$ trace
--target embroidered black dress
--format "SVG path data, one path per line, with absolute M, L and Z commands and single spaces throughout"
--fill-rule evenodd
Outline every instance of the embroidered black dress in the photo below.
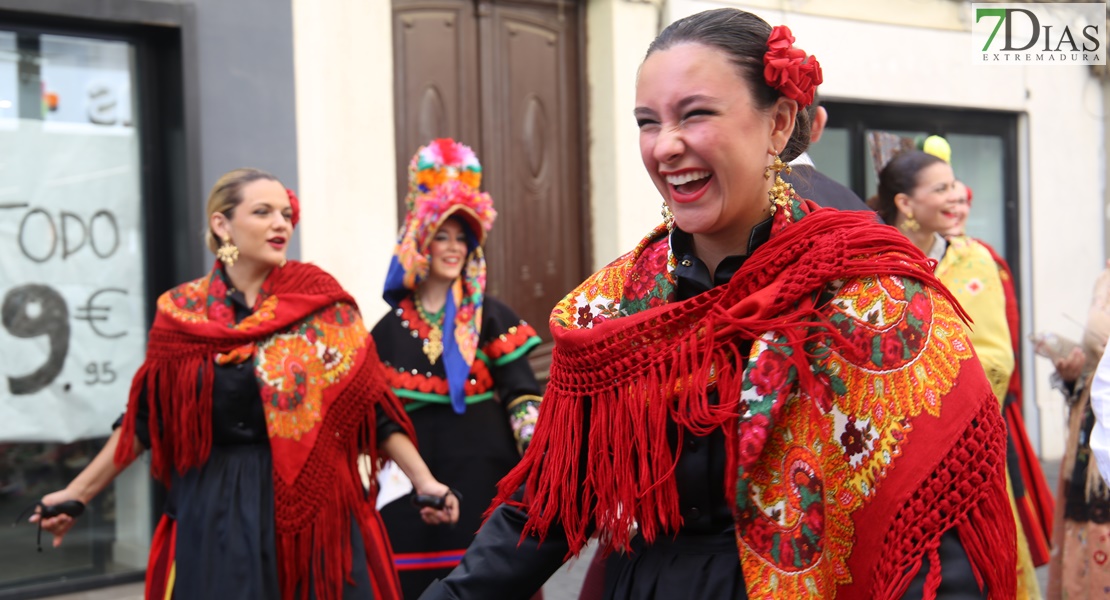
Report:
M 386 366 L 394 392 L 404 402 L 414 426 L 421 455 L 438 480 L 462 493 L 460 521 L 453 527 L 427 527 L 407 496 L 382 507 L 381 513 L 391 540 L 405 598 L 417 598 L 435 578 L 445 576 L 459 561 L 481 523 L 481 516 L 493 499 L 498 481 L 515 465 L 531 436 L 538 410 L 540 390 L 526 356 L 541 341 L 532 327 L 520 319 L 508 306 L 486 295 L 477 354 L 465 389 L 467 406 L 464 414 L 456 414 L 450 405 L 448 386 L 442 359 L 433 364 L 423 350 L 432 328 L 418 312 L 410 294 L 376 324 L 372 332 L 381 360 Z

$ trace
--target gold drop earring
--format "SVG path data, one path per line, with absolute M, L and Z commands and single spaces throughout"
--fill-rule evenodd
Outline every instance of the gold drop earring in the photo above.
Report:
M 222 244 L 217 250 L 216 254 L 218 259 L 225 264 L 228 268 L 232 267 L 239 257 L 239 249 L 231 242 L 229 237 L 225 237 Z
M 789 175 L 792 170 L 789 164 L 783 162 L 776 151 L 773 163 L 766 168 L 764 175 L 765 180 L 774 177 L 773 183 L 768 193 L 769 201 L 771 205 L 770 210 L 771 215 L 775 215 L 779 208 L 787 208 L 794 193 L 792 185 L 781 178 L 782 171 Z
M 916 232 L 920 230 L 920 225 L 919 223 L 912 214 L 908 214 L 901 225 L 901 227 L 904 231 L 911 232 Z
M 663 219 L 663 223 L 669 232 L 673 231 L 675 226 L 674 215 L 664 199 L 661 208 L 661 214 Z

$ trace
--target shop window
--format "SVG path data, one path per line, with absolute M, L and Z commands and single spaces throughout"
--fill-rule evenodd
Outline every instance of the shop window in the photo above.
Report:
M 62 488 L 94 457 L 126 403 L 131 378 L 143 359 L 148 318 L 143 191 L 142 124 L 135 110 L 136 46 L 132 42 L 0 28 L 0 213 L 0 522 L 8 524 L 46 493 Z M 44 553 L 35 552 L 36 534 L 34 526 L 0 527 L 0 596 L 52 582 L 144 570 L 151 531 L 150 479 L 140 465 L 127 471 L 97 497 L 58 550 L 51 548 L 48 534 L 43 537 Z
M 883 131 L 912 139 L 934 134 L 944 135 L 952 149 L 952 164 L 956 177 L 970 186 L 974 193 L 973 206 L 966 225 L 967 234 L 991 245 L 1007 259 L 1016 277 L 1020 277 L 1018 236 L 1017 171 L 1017 115 L 1013 113 L 888 105 L 871 105 L 829 101 L 824 103 L 829 113 L 829 123 L 820 141 L 812 146 L 810 153 L 818 169 L 852 189 L 866 200 L 877 191 L 877 175 L 867 141 L 870 131 Z

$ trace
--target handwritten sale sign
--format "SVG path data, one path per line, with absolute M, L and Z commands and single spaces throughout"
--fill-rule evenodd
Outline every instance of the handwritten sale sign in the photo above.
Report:
M 22 120 L 0 132 L 0 206 L 0 442 L 52 441 L 65 442 L 109 435 L 111 422 L 124 410 L 131 379 L 145 353 L 144 290 L 138 136 L 133 127 L 104 128 L 58 124 L 35 120 Z

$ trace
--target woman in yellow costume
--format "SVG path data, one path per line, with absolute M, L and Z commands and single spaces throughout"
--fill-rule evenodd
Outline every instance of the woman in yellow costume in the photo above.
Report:
M 951 166 L 940 157 L 915 150 L 898 153 L 882 170 L 879 177 L 877 210 L 886 223 L 895 225 L 909 240 L 930 258 L 937 261 L 935 275 L 953 294 L 970 316 L 969 336 L 1001 408 L 1015 366 L 1002 279 L 991 252 L 977 240 L 963 236 L 942 237 L 959 222 L 958 204 L 962 201 Z M 1028 544 L 1014 505 L 1018 538 L 1018 598 L 1037 599 L 1041 597 Z

